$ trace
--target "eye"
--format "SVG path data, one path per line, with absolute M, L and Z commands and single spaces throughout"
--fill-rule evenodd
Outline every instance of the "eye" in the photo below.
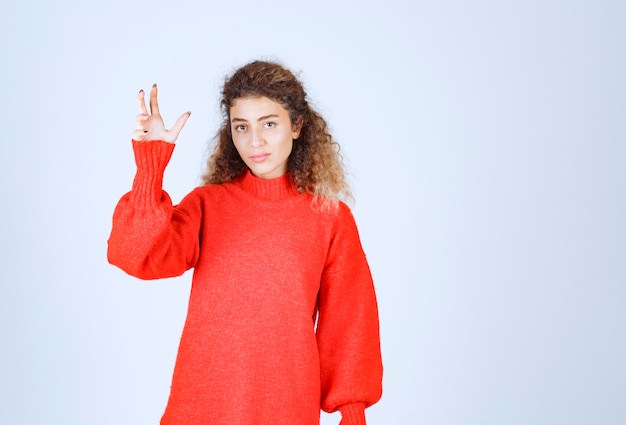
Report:
M 242 124 L 235 126 L 235 130 L 239 132 L 244 131 L 246 130 L 246 126 Z
M 274 122 L 267 122 L 263 125 L 267 128 L 272 128 L 276 127 L 276 123 Z

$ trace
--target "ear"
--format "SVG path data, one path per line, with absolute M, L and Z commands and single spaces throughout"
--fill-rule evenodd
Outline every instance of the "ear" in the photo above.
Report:
M 300 114 L 295 120 L 292 127 L 292 139 L 295 140 L 300 136 L 301 131 L 303 124 L 303 118 Z

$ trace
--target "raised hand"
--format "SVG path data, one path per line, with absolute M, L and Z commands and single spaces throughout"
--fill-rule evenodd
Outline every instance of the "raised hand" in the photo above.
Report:
M 137 97 L 139 112 L 136 118 L 138 125 L 133 134 L 132 138 L 137 141 L 144 141 L 159 140 L 174 144 L 191 113 L 187 112 L 183 113 L 177 120 L 173 127 L 169 130 L 166 129 L 162 118 L 159 111 L 157 94 L 158 95 L 157 85 L 154 84 L 150 92 L 150 113 L 148 113 L 144 97 L 144 91 L 140 90 Z

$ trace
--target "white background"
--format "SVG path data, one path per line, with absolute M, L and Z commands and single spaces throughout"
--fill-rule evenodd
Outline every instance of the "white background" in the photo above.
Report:
M 135 93 L 157 81 L 167 125 L 188 108 L 192 113 L 166 173 L 165 186 L 176 202 L 199 183 L 208 148 L 219 122 L 218 91 L 225 75 L 252 58 L 277 59 L 300 74 L 314 103 L 329 122 L 345 153 L 357 202 L 353 206 L 379 294 L 385 375 L 383 400 L 368 410 L 368 424 L 624 424 L 626 417 L 626 6 L 620 1 L 454 1 L 311 2 L 69 1 L 2 1 L 0 8 L 0 109 L 2 218 L 0 228 L 0 424 L 157 425 L 166 401 L 189 290 L 190 276 L 149 283 L 132 278 L 106 263 L 106 246 L 114 204 L 129 189 L 135 169 L 129 139 L 135 125 Z M 323 424 L 338 424 L 338 414 L 323 416 Z

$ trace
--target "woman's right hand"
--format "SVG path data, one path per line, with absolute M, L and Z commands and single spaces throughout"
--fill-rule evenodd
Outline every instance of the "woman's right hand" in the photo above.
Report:
M 174 144 L 191 113 L 189 112 L 183 113 L 177 120 L 173 127 L 169 130 L 166 129 L 162 118 L 159 111 L 157 95 L 158 95 L 157 85 L 154 84 L 150 92 L 150 113 L 148 113 L 144 97 L 144 91 L 140 90 L 137 98 L 139 110 L 139 114 L 136 118 L 138 124 L 137 128 L 133 133 L 132 138 L 137 141 L 146 141 L 159 140 Z

